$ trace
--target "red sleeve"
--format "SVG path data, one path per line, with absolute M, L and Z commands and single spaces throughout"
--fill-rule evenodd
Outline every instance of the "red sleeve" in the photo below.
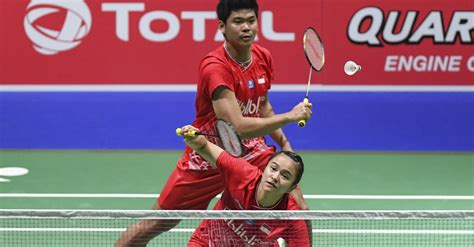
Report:
M 291 227 L 287 228 L 285 236 L 291 236 L 290 240 L 285 238 L 286 242 L 290 246 L 310 246 L 310 239 L 308 235 L 308 232 L 306 222 L 303 220 L 291 220 L 290 223 Z M 300 210 L 295 199 L 294 198 L 291 194 L 288 194 L 288 199 L 287 210 Z
M 269 50 L 263 47 L 258 45 L 254 45 L 255 48 L 261 60 L 264 64 L 264 67 L 266 75 L 269 81 L 270 82 L 266 83 L 268 91 L 271 87 L 272 81 L 274 80 L 274 76 L 273 59 L 271 54 Z
M 273 61 L 272 57 L 269 53 L 269 70 L 268 74 L 269 72 L 268 78 L 269 76 L 270 82 L 266 85 L 268 85 L 268 91 L 271 87 L 272 82 L 271 84 L 271 82 L 274 80 L 274 76 Z
M 206 85 L 206 93 L 211 99 L 213 93 L 215 89 L 221 86 L 225 86 L 234 92 L 234 78 L 230 70 L 220 63 L 214 62 L 215 63 L 210 63 L 206 65 L 202 68 L 201 75 L 201 79 L 202 85 Z
M 289 193 L 288 196 L 288 201 L 287 210 L 300 210 L 300 209 L 296 201 L 293 196 Z
M 297 247 L 302 246 L 310 246 L 310 240 L 309 238 L 306 224 L 304 220 L 290 220 L 289 225 L 290 225 L 287 229 L 287 234 L 284 235 L 289 236 L 291 237 L 285 239 L 286 242 L 288 246 L 292 247 L 297 246 Z
M 226 187 L 231 188 L 237 188 L 241 184 L 247 184 L 248 181 L 253 181 L 257 175 L 259 171 L 257 167 L 253 166 L 243 159 L 241 158 L 237 158 L 232 156 L 226 152 L 222 152 L 215 163 L 221 172 L 224 178 L 226 183 Z

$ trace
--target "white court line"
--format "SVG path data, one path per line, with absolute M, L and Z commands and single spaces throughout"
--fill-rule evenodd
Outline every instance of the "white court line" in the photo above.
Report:
M 474 196 L 446 195 L 304 195 L 304 199 L 322 199 L 345 200 L 474 200 Z M 89 193 L 0 193 L 0 197 L 7 198 L 155 198 L 159 197 L 159 194 L 111 194 Z M 216 198 L 220 198 L 219 194 Z
M 196 92 L 196 84 L 174 84 L 146 85 L 140 84 L 118 85 L 105 85 L 101 84 L 89 85 L 83 85 L 79 84 L 71 85 L 0 85 L 0 92 Z M 415 85 L 311 85 L 309 90 L 319 92 L 474 92 L 474 86 L 468 85 L 431 85 L 427 86 Z M 271 92 L 306 92 L 306 85 L 303 84 L 272 84 Z
M 313 229 L 312 232 L 315 233 L 321 233 L 344 234 L 348 233 L 353 234 L 406 234 L 429 235 L 474 235 L 474 230 L 394 230 L 372 229 Z M 126 228 L 0 228 L 0 232 L 123 232 Z M 196 229 L 182 228 L 180 229 L 171 229 L 170 232 L 194 232 Z
M 434 235 L 474 235 L 474 230 L 394 230 L 372 229 L 322 229 L 314 230 L 313 228 L 313 233 L 335 233 L 339 234 L 343 233 L 358 234 L 412 234 L 429 235 L 433 234 Z

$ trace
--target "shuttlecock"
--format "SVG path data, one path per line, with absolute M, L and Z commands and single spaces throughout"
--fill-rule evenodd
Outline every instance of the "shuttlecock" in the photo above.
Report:
M 347 61 L 344 66 L 344 72 L 348 75 L 353 75 L 359 71 L 361 70 L 361 66 L 357 64 L 353 61 Z

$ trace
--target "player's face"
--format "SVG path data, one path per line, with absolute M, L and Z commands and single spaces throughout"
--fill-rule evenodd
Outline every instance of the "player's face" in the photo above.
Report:
M 219 26 L 220 30 L 225 36 L 227 41 L 235 48 L 249 46 L 252 44 L 258 31 L 257 18 L 256 13 L 251 9 L 242 9 L 237 11 L 232 11 L 226 22 L 219 21 Z
M 295 162 L 290 158 L 283 154 L 280 154 L 271 159 L 264 171 L 262 175 L 262 183 L 264 190 L 277 192 L 281 194 L 287 193 L 293 189 L 293 183 L 296 178 L 297 172 L 297 168 Z

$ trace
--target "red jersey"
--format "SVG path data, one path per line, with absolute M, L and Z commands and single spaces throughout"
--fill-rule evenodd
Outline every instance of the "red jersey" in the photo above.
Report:
M 260 117 L 259 109 L 267 94 L 271 86 L 271 81 L 273 78 L 273 70 L 271 54 L 268 50 L 254 43 L 251 50 L 252 59 L 248 67 L 243 68 L 232 59 L 223 46 L 219 47 L 205 56 L 201 62 L 199 68 L 199 74 L 195 107 L 196 107 L 196 117 L 192 124 L 204 133 L 215 134 L 216 132 L 215 128 L 216 116 L 212 104 L 212 96 L 215 90 L 220 86 L 224 86 L 233 91 L 237 99 L 243 116 L 248 117 Z M 182 168 L 194 170 L 205 170 L 212 169 L 209 163 L 194 151 L 187 146 L 184 154 L 178 163 Z M 243 158 L 248 160 L 260 154 L 269 148 L 266 144 L 264 137 L 259 137 L 245 140 L 243 142 L 245 153 Z M 218 138 L 207 138 L 212 142 L 219 145 Z
M 309 246 L 309 238 L 305 222 L 301 220 L 231 220 L 203 220 L 191 237 L 190 246 L 274 246 L 278 238 L 284 238 L 289 246 Z M 226 182 L 226 187 L 221 197 L 214 208 L 216 210 L 298 210 L 297 204 L 290 203 L 287 194 L 282 198 L 278 204 L 271 208 L 263 208 L 259 206 L 256 197 L 256 192 L 262 173 L 257 167 L 251 165 L 242 159 L 235 158 L 224 151 L 219 157 L 217 161 L 217 165 Z

